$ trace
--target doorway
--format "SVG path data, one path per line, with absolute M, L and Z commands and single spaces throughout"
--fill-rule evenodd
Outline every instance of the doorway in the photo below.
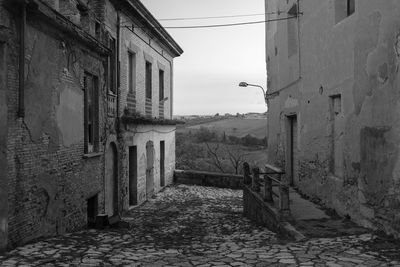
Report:
M 137 204 L 137 146 L 130 146 L 129 149 L 129 206 L 133 206 Z
M 161 141 L 160 144 L 160 186 L 163 187 L 165 186 L 165 141 Z
M 146 173 L 146 198 L 148 199 L 153 196 L 154 192 L 154 145 L 152 141 L 148 141 L 146 144 L 146 156 L 147 160 Z
M 290 115 L 292 116 L 287 116 L 288 123 L 287 142 L 287 167 L 290 179 L 290 185 L 294 186 L 298 186 L 299 181 L 298 174 L 298 131 L 297 116 L 295 115 Z
M 118 174 L 117 167 L 117 150 L 115 144 L 111 143 L 108 148 L 106 152 L 106 166 L 105 189 L 105 213 L 110 217 L 118 214 L 118 177 L 117 172 Z
M 96 195 L 88 199 L 87 200 L 87 224 L 89 228 L 91 228 L 95 227 L 96 219 L 96 217 L 98 213 L 98 196 L 96 193 Z

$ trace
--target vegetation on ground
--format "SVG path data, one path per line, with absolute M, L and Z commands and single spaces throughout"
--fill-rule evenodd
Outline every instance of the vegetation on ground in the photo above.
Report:
M 242 137 L 227 135 L 224 131 L 222 134 L 218 132 L 210 130 L 206 127 L 201 127 L 197 130 L 187 131 L 178 131 L 176 135 L 176 156 L 177 154 L 176 165 L 177 169 L 189 170 L 210 171 L 226 173 L 232 173 L 241 174 L 243 162 L 247 161 L 253 166 L 257 165 L 261 167 L 266 163 L 266 137 L 260 139 L 248 134 Z

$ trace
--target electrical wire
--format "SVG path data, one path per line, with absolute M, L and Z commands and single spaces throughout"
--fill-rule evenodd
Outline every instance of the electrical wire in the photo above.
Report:
M 294 16 L 290 17 L 280 18 L 267 20 L 259 21 L 244 22 L 225 24 L 220 24 L 202 25 L 182 26 L 172 26 L 156 27 L 152 27 L 155 28 L 174 29 L 189 29 L 208 28 L 226 27 L 237 26 L 248 25 L 266 23 L 275 21 L 279 21 L 292 19 L 297 18 L 297 16 Z M 148 27 L 137 27 L 130 25 L 120 25 L 123 27 L 146 28 Z
M 263 13 L 251 14 L 233 15 L 217 16 L 199 17 L 192 17 L 174 18 L 166 18 L 158 19 L 158 21 L 175 21 L 194 20 L 213 19 L 226 18 L 235 18 L 244 17 L 259 16 L 264 15 L 262 16 L 276 14 L 280 15 L 280 14 L 284 12 L 279 11 L 277 12 Z
M 152 130 L 142 132 L 134 131 L 132 132 L 135 134 L 143 134 L 147 133 L 154 132 L 162 134 L 166 134 L 171 133 L 176 131 L 176 129 L 172 129 L 174 130 L 163 132 L 165 131 L 160 131 L 152 129 Z

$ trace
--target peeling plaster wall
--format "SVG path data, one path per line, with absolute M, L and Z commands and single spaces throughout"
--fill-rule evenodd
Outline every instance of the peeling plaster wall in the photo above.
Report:
M 101 141 L 107 140 L 108 131 L 105 127 L 106 110 L 104 72 L 103 64 L 105 59 L 49 24 L 28 18 L 27 29 L 25 67 L 25 102 L 26 114 L 25 118 L 17 118 L 18 98 L 18 28 L 13 25 L 8 54 L 7 81 L 8 125 L 7 138 L 8 182 L 8 240 L 11 247 L 39 237 L 63 233 L 85 227 L 87 223 L 87 199 L 99 193 L 99 212 L 103 211 L 103 192 L 104 158 L 102 154 L 91 158 L 84 158 L 84 101 L 83 80 L 84 70 L 99 77 L 99 132 Z M 4 109 L 1 104 L 0 117 Z M 104 151 L 101 143 L 99 152 Z
M 159 83 L 159 70 L 164 70 L 164 97 L 169 99 L 164 102 L 164 119 L 171 119 L 171 103 L 172 99 L 171 84 L 171 80 L 173 57 L 171 53 L 162 43 L 162 41 L 149 34 L 148 30 L 139 25 L 137 21 L 133 20 L 123 12 L 120 12 L 120 18 L 124 25 L 132 25 L 136 26 L 134 29 L 135 34 L 125 27 L 121 27 L 120 60 L 120 98 L 119 100 L 120 114 L 118 115 L 122 116 L 126 107 L 131 112 L 139 113 L 145 115 L 146 92 L 145 85 L 145 65 L 148 60 L 152 65 L 152 117 L 160 118 Z M 147 141 L 152 141 L 154 146 L 154 192 L 156 193 L 162 189 L 160 182 L 160 141 L 165 141 L 165 187 L 173 182 L 173 173 L 175 169 L 175 126 L 149 125 L 122 125 L 122 134 L 118 140 L 119 148 L 119 196 L 119 206 L 124 210 L 129 209 L 129 146 L 137 146 L 137 204 L 143 203 L 146 199 L 146 170 L 147 166 L 146 145 Z M 112 4 L 106 1 L 104 13 L 106 15 L 105 22 L 109 27 L 111 35 L 116 38 L 116 29 L 113 25 L 117 23 L 115 8 Z M 136 61 L 135 84 L 134 91 L 129 93 L 129 85 L 128 52 L 135 54 Z
M 310 0 L 300 2 L 300 8 L 303 14 L 300 18 L 301 79 L 295 83 L 294 70 L 300 66 L 285 55 L 287 48 L 287 34 L 285 30 L 285 21 L 270 23 L 267 29 L 267 57 L 269 88 L 270 93 L 283 88 L 279 95 L 270 101 L 269 112 L 268 154 L 270 161 L 285 167 L 287 144 L 287 124 L 285 115 L 296 114 L 298 119 L 298 142 L 300 172 L 299 177 L 299 189 L 310 196 L 319 198 L 328 206 L 334 208 L 342 215 L 350 215 L 353 220 L 365 226 L 386 231 L 400 237 L 400 186 L 399 182 L 400 168 L 399 150 L 400 136 L 399 84 L 400 32 L 400 2 L 391 0 L 382 5 L 381 1 L 375 0 L 356 1 L 356 10 L 354 14 L 336 23 L 334 0 Z M 343 174 L 340 178 L 334 175 L 331 166 L 333 162 L 333 126 L 331 96 L 341 94 L 340 132 L 343 142 L 343 147 L 339 152 L 343 162 Z M 267 1 L 267 12 L 278 10 L 288 10 L 291 3 L 287 5 L 282 1 Z M 292 86 L 284 86 L 293 82 Z
M 123 170 L 122 191 L 123 196 L 122 200 L 124 209 L 129 209 L 129 179 L 128 156 L 129 146 L 137 146 L 138 171 L 137 178 L 137 195 L 138 197 L 137 202 L 140 204 L 146 200 L 146 169 L 147 165 L 146 144 L 148 141 L 152 141 L 154 145 L 154 192 L 156 193 L 162 189 L 160 179 L 160 141 L 165 141 L 165 185 L 169 185 L 173 182 L 173 178 L 175 167 L 175 126 L 146 126 L 129 126 L 128 131 L 124 133 L 125 147 L 125 158 Z

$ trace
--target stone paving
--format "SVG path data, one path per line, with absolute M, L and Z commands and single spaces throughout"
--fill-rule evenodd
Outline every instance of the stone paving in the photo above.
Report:
M 124 219 L 124 225 L 118 228 L 102 230 L 88 230 L 46 239 L 17 248 L 0 257 L 0 266 L 205 266 L 355 266 L 400 266 L 397 260 L 400 248 L 372 234 L 367 234 L 328 238 L 316 238 L 302 242 L 283 242 L 273 233 L 266 229 L 255 225 L 242 216 L 242 195 L 241 191 L 193 186 L 178 185 L 169 187 L 145 204 L 132 210 Z M 385 243 L 387 246 L 375 246 L 379 243 Z

